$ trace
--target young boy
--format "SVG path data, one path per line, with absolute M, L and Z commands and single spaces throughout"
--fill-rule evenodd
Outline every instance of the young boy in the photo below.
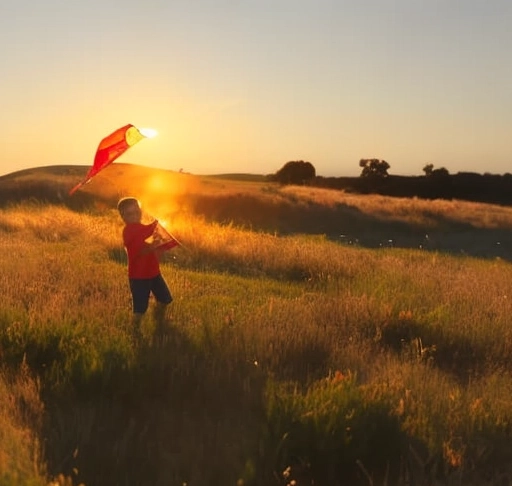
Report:
M 161 274 L 158 256 L 158 242 L 148 243 L 147 239 L 153 236 L 158 224 L 157 219 L 149 224 L 142 224 L 142 212 L 138 199 L 131 197 L 126 197 L 119 200 L 117 208 L 125 224 L 123 231 L 123 241 L 128 257 L 128 274 L 133 306 L 133 330 L 135 340 L 141 340 L 141 320 L 148 308 L 150 295 L 152 293 L 157 302 L 155 309 L 155 319 L 157 323 L 158 331 L 162 331 L 166 306 L 172 302 L 172 297 L 166 282 Z

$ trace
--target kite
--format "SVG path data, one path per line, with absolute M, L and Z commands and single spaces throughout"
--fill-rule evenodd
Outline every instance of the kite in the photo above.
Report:
M 182 246 L 180 242 L 172 235 L 168 232 L 162 224 L 158 223 L 155 229 L 153 236 L 153 240 L 156 244 L 155 249 L 159 251 L 166 251 L 171 249 L 177 246 Z
M 89 170 L 85 178 L 69 191 L 69 195 L 71 195 L 88 182 L 99 172 L 116 159 L 121 156 L 124 152 L 144 138 L 151 137 L 157 133 L 148 129 L 139 129 L 131 124 L 129 124 L 116 130 L 105 138 L 100 142 L 96 152 L 93 165 Z

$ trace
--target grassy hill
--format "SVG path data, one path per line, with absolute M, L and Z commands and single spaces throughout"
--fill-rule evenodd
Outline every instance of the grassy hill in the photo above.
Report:
M 239 175 L 198 176 L 126 164 L 113 164 L 94 178 L 88 185 L 71 197 L 67 193 L 87 172 L 88 167 L 66 166 L 41 167 L 17 172 L 0 178 L 0 206 L 32 198 L 50 203 L 61 204 L 74 209 L 84 209 L 90 207 L 113 208 L 121 196 L 133 195 L 139 198 L 149 211 L 156 213 L 186 212 L 203 217 L 206 221 L 235 225 L 258 231 L 280 234 L 310 234 L 323 235 L 331 241 L 367 247 L 386 247 L 419 248 L 492 258 L 499 257 L 508 259 L 512 258 L 512 208 L 497 205 L 454 200 L 428 200 L 370 195 L 349 194 L 343 191 L 300 186 L 282 186 L 265 181 L 263 177 Z
M 72 197 L 67 193 L 88 170 L 84 167 L 47 167 L 18 172 L 0 178 L 0 295 L 0 484 L 170 485 L 174 484 L 301 485 L 499 485 L 511 479 L 512 383 L 510 313 L 510 234 L 512 209 L 487 204 L 363 196 L 309 187 L 283 187 L 263 181 L 175 173 L 123 164 L 112 164 Z M 115 209 L 119 196 L 139 196 L 146 212 L 159 218 L 184 245 L 163 255 L 162 269 L 175 298 L 166 317 L 168 333 L 156 336 L 156 322 L 151 312 L 145 317 L 143 344 L 132 343 L 126 261 L 120 238 L 122 223 Z

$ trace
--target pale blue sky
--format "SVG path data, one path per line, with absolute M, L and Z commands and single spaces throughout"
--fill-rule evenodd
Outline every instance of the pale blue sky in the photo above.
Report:
M 4 144 L 0 174 L 36 166 L 60 164 L 91 164 L 99 139 L 126 123 L 158 129 L 159 136 L 135 146 L 119 160 L 199 174 L 232 172 L 273 173 L 290 160 L 309 160 L 321 176 L 359 175 L 359 158 L 380 158 L 389 161 L 391 174 L 418 175 L 427 163 L 450 170 L 499 173 L 512 172 L 512 2 L 508 0 L 256 0 L 148 0 L 143 2 L 106 0 L 19 0 L 0 6 L 0 37 L 3 47 L 0 62 L 0 127 Z

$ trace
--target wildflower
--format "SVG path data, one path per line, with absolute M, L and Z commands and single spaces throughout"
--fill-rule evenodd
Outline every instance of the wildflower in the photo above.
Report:
M 399 312 L 398 319 L 401 320 L 411 320 L 413 315 L 411 310 L 403 310 Z
M 337 370 L 336 370 L 332 379 L 333 384 L 334 383 L 337 383 L 342 381 L 346 378 L 345 377 L 341 371 Z

